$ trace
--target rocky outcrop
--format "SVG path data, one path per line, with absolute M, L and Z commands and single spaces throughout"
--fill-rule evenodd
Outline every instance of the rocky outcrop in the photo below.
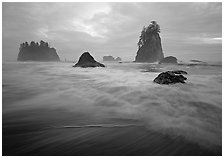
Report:
M 184 81 L 188 79 L 181 74 L 187 74 L 187 72 L 179 70 L 177 71 L 169 71 L 160 73 L 154 80 L 153 82 L 160 84 L 171 84 L 180 83 L 184 83 L 186 82 Z
M 57 53 L 55 48 L 50 48 L 47 42 L 42 41 L 41 40 L 39 45 L 38 41 L 36 44 L 33 40 L 30 44 L 30 45 L 26 42 L 21 44 L 20 46 L 19 53 L 17 59 L 19 61 L 60 61 L 60 59 Z
M 160 60 L 164 58 L 164 55 L 162 50 L 161 41 L 160 37 L 158 33 L 154 34 L 153 34 L 151 38 L 147 40 L 145 44 L 143 46 L 138 49 L 136 58 L 135 59 L 136 62 L 155 62 Z
M 103 61 L 115 61 L 114 57 L 112 56 L 103 56 Z
M 118 57 L 114 60 L 119 61 L 123 60 L 119 57 Z
M 156 62 L 164 58 L 164 55 L 162 50 L 161 39 L 159 35 L 160 29 L 159 25 L 154 21 L 151 21 L 150 25 L 148 27 L 144 27 L 141 33 L 140 38 L 138 43 L 139 49 L 138 47 L 137 55 L 135 59 L 135 62 Z
M 116 59 L 112 56 L 103 56 L 103 61 L 119 61 L 123 60 L 119 57 L 116 58 Z
M 177 58 L 172 56 L 167 56 L 169 57 L 166 57 L 158 62 L 160 63 L 158 64 L 166 63 L 177 64 Z
M 90 52 L 85 52 L 80 56 L 79 61 L 72 67 L 80 67 L 84 68 L 91 67 L 104 67 L 106 66 L 96 61 L 95 60 L 89 53 Z

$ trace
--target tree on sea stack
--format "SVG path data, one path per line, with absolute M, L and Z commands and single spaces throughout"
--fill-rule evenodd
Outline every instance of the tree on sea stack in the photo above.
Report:
M 37 42 L 31 41 L 29 46 L 28 42 L 27 42 L 20 44 L 19 53 L 17 59 L 19 61 L 60 61 L 60 59 L 57 53 L 55 48 L 50 48 L 47 42 L 45 42 L 41 40 L 40 43 L 40 44 Z
M 141 32 L 140 37 L 138 43 L 137 42 L 138 48 L 137 55 L 135 61 L 138 62 L 155 62 L 160 60 L 164 58 L 164 55 L 162 49 L 161 43 L 161 39 L 159 35 L 160 31 L 160 27 L 157 23 L 156 21 L 151 21 L 149 25 L 149 26 L 146 27 L 144 26 Z

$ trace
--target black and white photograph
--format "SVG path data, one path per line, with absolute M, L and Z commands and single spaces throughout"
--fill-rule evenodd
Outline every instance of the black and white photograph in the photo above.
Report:
M 222 156 L 222 2 L 146 2 L 122 2 L 7 2 L 2 2 L 2 156 Z

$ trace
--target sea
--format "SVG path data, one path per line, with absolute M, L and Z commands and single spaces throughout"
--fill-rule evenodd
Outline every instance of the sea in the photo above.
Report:
M 19 156 L 23 156 L 27 155 L 34 156 L 64 156 L 68 155 L 73 156 L 95 156 L 135 156 L 146 155 L 159 156 L 217 155 L 222 155 L 222 63 L 203 64 L 197 63 L 184 63 L 177 65 L 167 65 L 154 63 L 116 62 L 102 62 L 107 66 L 104 68 L 77 68 L 71 67 L 76 63 L 68 62 L 23 62 L 3 61 L 2 67 L 2 153 L 5 157 L 10 155 Z M 169 70 L 183 70 L 189 74 L 184 75 L 187 79 L 185 84 L 180 83 L 168 85 L 162 85 L 152 82 L 160 73 Z

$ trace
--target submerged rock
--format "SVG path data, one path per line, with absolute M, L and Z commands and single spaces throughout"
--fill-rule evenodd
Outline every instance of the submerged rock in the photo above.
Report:
M 159 61 L 159 64 L 166 63 L 172 63 L 177 64 L 177 58 L 172 56 L 167 56 L 169 57 L 166 57 Z
M 181 74 L 184 74 L 182 73 L 187 74 L 187 72 L 179 70 L 180 71 L 169 71 L 160 73 L 154 80 L 153 82 L 160 84 L 170 84 L 181 83 L 185 83 L 185 79 L 186 80 L 188 79 Z
M 84 52 L 80 57 L 78 63 L 77 63 L 72 67 L 84 67 L 82 68 L 91 67 L 104 67 L 106 66 L 94 60 L 94 58 L 88 53 L 90 52 Z
M 19 53 L 17 59 L 19 61 L 53 61 L 60 61 L 60 59 L 57 53 L 55 48 L 50 48 L 48 43 L 41 40 L 40 43 L 36 43 L 33 41 L 32 41 L 29 46 L 28 42 L 22 43 L 20 46 Z

